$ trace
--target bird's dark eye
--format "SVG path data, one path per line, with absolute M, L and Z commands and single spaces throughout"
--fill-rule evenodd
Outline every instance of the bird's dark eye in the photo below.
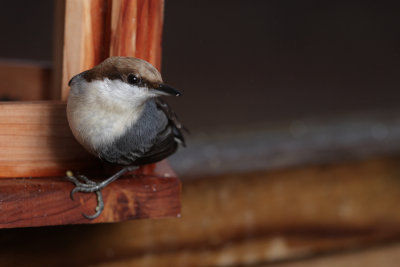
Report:
M 128 83 L 131 84 L 135 84 L 139 83 L 139 78 L 133 74 L 129 74 L 127 78 Z

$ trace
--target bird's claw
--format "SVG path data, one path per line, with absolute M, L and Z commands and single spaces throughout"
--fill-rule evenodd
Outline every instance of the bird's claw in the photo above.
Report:
M 74 200 L 74 195 L 76 192 L 80 192 L 87 193 L 95 192 L 97 196 L 97 201 L 98 203 L 96 207 L 96 211 L 93 215 L 81 214 L 86 218 L 92 220 L 96 218 L 101 214 L 104 209 L 104 203 L 101 191 L 101 187 L 99 187 L 98 183 L 95 182 L 82 175 L 76 175 L 75 177 L 71 171 L 67 171 L 66 175 L 68 180 L 75 184 L 75 188 L 73 188 L 70 194 L 71 199 Z
M 86 218 L 90 220 L 92 220 L 96 218 L 101 214 L 104 209 L 104 203 L 103 198 L 101 192 L 102 191 L 96 191 L 97 198 L 98 204 L 95 209 L 97 211 L 92 215 L 88 215 L 84 213 L 81 214 Z

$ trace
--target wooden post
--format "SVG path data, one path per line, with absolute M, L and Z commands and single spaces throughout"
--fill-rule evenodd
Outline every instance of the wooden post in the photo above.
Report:
M 144 59 L 148 61 L 159 69 L 160 69 L 161 65 L 161 37 L 163 22 L 163 14 L 164 2 L 157 0 L 142 0 L 138 2 L 138 11 L 139 9 L 138 20 L 137 38 L 136 45 L 136 57 Z
M 68 82 L 74 75 L 92 67 L 106 58 L 105 50 L 104 48 L 106 37 L 107 1 L 105 0 L 65 0 L 65 15 L 63 51 L 61 89 L 61 99 L 66 100 L 69 91 Z
M 68 82 L 74 75 L 93 67 L 109 56 L 125 56 L 138 57 L 148 61 L 154 65 L 159 69 L 161 64 L 161 40 L 163 20 L 163 8 L 164 4 L 163 0 L 65 0 L 65 16 L 62 69 L 63 69 L 61 81 L 61 94 L 59 99 L 66 100 L 69 91 Z
M 111 17 L 111 30 L 110 45 L 109 56 L 120 56 L 122 55 L 135 57 L 136 53 L 136 45 L 138 18 L 138 0 L 127 1 L 125 0 L 112 0 Z

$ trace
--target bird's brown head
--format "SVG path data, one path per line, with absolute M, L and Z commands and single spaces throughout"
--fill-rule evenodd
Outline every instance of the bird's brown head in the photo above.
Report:
M 110 57 L 105 60 L 93 68 L 82 73 L 72 78 L 69 84 L 71 85 L 77 76 L 81 76 L 85 81 L 90 83 L 94 81 L 113 81 L 122 82 L 133 87 L 140 88 L 144 91 L 147 91 L 151 96 L 166 95 L 172 95 L 179 96 L 180 92 L 169 86 L 163 83 L 161 75 L 157 69 L 147 61 L 141 59 L 128 57 Z M 117 91 L 118 86 L 114 87 Z

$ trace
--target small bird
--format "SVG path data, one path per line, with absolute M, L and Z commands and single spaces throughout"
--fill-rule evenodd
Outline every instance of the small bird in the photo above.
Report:
M 77 141 L 90 153 L 107 163 L 122 166 L 121 170 L 103 181 L 95 182 L 82 175 L 75 176 L 68 170 L 67 179 L 74 183 L 75 187 L 71 192 L 71 199 L 76 192 L 93 192 L 97 193 L 98 203 L 95 214 L 91 215 L 82 214 L 89 219 L 93 219 L 99 216 L 104 208 L 104 204 L 101 192 L 103 188 L 120 177 L 125 173 L 136 169 L 142 165 L 157 162 L 171 155 L 177 150 L 178 144 L 185 146 L 185 140 L 181 131 L 183 127 L 170 107 L 158 96 L 178 96 L 182 94 L 172 87 L 164 83 L 160 74 L 151 64 L 141 59 L 128 57 L 110 57 L 91 69 L 76 75 L 69 81 L 70 91 L 67 103 L 67 116 L 70 128 Z

